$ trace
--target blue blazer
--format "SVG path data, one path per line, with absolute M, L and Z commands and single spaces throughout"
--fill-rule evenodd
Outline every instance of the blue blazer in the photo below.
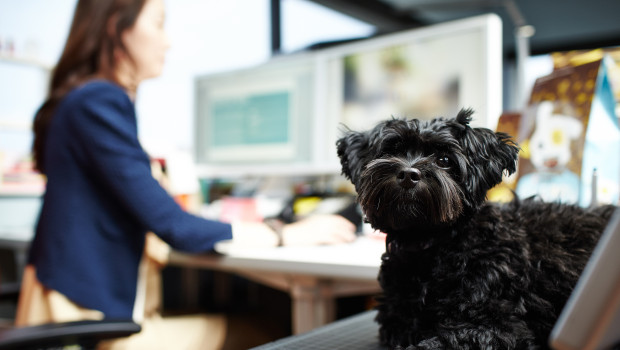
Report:
M 139 264 L 143 251 L 146 231 L 152 231 L 176 249 L 191 252 L 202 252 L 211 250 L 216 241 L 233 238 L 230 224 L 203 219 L 183 211 L 151 175 L 150 160 L 138 141 L 136 117 L 134 105 L 124 90 L 115 84 L 101 80 L 86 83 L 69 93 L 58 105 L 48 130 L 44 153 L 44 164 L 47 174 L 47 186 L 30 253 L 30 262 L 36 266 L 38 279 L 47 287 L 58 291 L 81 306 L 103 312 L 106 318 L 131 319 L 136 291 Z

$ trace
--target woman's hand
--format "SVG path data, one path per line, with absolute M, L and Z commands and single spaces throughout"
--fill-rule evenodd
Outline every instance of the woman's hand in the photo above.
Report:
M 314 215 L 294 223 L 288 224 L 283 226 L 280 233 L 282 241 L 283 246 L 302 246 L 343 243 L 352 242 L 355 238 L 355 225 L 343 217 L 338 215 L 326 214 L 328 215 Z M 279 241 L 278 234 L 269 226 L 263 223 L 257 222 L 236 222 L 232 224 L 233 226 L 233 241 L 235 245 L 261 248 L 278 246 Z
M 235 245 L 261 248 L 277 246 L 279 240 L 277 235 L 269 226 L 261 222 L 243 222 L 241 221 L 232 223 L 233 239 L 233 244 Z
M 319 215 L 314 215 L 290 224 L 284 225 L 280 233 L 282 240 L 282 245 L 289 246 L 304 246 L 326 244 L 348 243 L 355 240 L 355 225 L 340 215 L 324 214 Z M 280 239 L 274 230 L 267 225 L 261 222 L 235 222 L 233 225 L 233 241 L 235 245 L 260 248 L 274 247 L 278 245 Z
M 350 242 L 355 239 L 355 225 L 340 215 L 324 214 L 320 215 L 314 215 L 284 226 L 282 230 L 282 243 L 286 246 L 314 245 L 327 244 L 333 244 Z

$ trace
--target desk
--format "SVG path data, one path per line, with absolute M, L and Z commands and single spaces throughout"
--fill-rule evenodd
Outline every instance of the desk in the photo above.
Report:
M 380 293 L 377 277 L 381 261 L 380 257 L 385 249 L 384 241 L 372 238 L 360 237 L 354 243 L 327 246 L 301 247 L 253 248 L 229 246 L 223 254 L 190 254 L 170 251 L 170 265 L 204 268 L 232 272 L 254 281 L 289 293 L 292 300 L 292 322 L 294 334 L 299 334 L 334 321 L 335 315 L 335 297 Z
M 379 325 L 374 321 L 377 311 L 367 311 L 316 329 L 304 334 L 289 337 L 254 348 L 251 350 L 275 350 L 294 349 L 315 350 L 334 349 L 377 350 L 387 350 L 389 347 L 382 346 L 379 342 L 378 335 Z

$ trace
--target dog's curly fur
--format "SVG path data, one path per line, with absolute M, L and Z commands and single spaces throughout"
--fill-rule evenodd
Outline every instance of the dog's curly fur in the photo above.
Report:
M 387 233 L 386 251 L 383 255 L 379 279 L 383 294 L 379 301 L 377 320 L 380 325 L 380 341 L 394 348 L 424 349 L 546 349 L 549 334 L 614 209 L 610 206 L 589 210 L 573 205 L 543 202 L 534 198 L 513 201 L 503 206 L 486 202 L 486 192 L 502 180 L 503 172 L 514 173 L 519 149 L 507 134 L 469 126 L 472 110 L 463 110 L 453 119 L 440 118 L 429 121 L 393 119 L 379 123 L 374 129 L 364 132 L 347 131 L 336 143 L 344 175 L 353 182 L 366 220 L 375 228 Z

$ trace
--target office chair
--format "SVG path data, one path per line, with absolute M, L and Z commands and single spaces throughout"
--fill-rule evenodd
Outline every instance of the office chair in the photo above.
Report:
M 90 349 L 95 349 L 98 343 L 102 340 L 128 336 L 141 331 L 141 326 L 130 320 L 102 320 L 100 321 L 88 320 L 86 321 L 79 321 L 48 324 L 34 326 L 7 328 L 9 329 L 0 329 L 0 349 L 57 349 L 72 345 L 76 345 L 85 350 Z
M 0 349 L 60 349 L 66 346 L 71 346 L 75 345 L 84 350 L 91 349 L 95 349 L 98 343 L 103 340 L 121 337 L 126 337 L 141 331 L 141 326 L 135 323 L 131 320 L 85 320 L 69 322 L 52 323 L 34 326 L 18 327 L 11 326 L 0 328 Z

